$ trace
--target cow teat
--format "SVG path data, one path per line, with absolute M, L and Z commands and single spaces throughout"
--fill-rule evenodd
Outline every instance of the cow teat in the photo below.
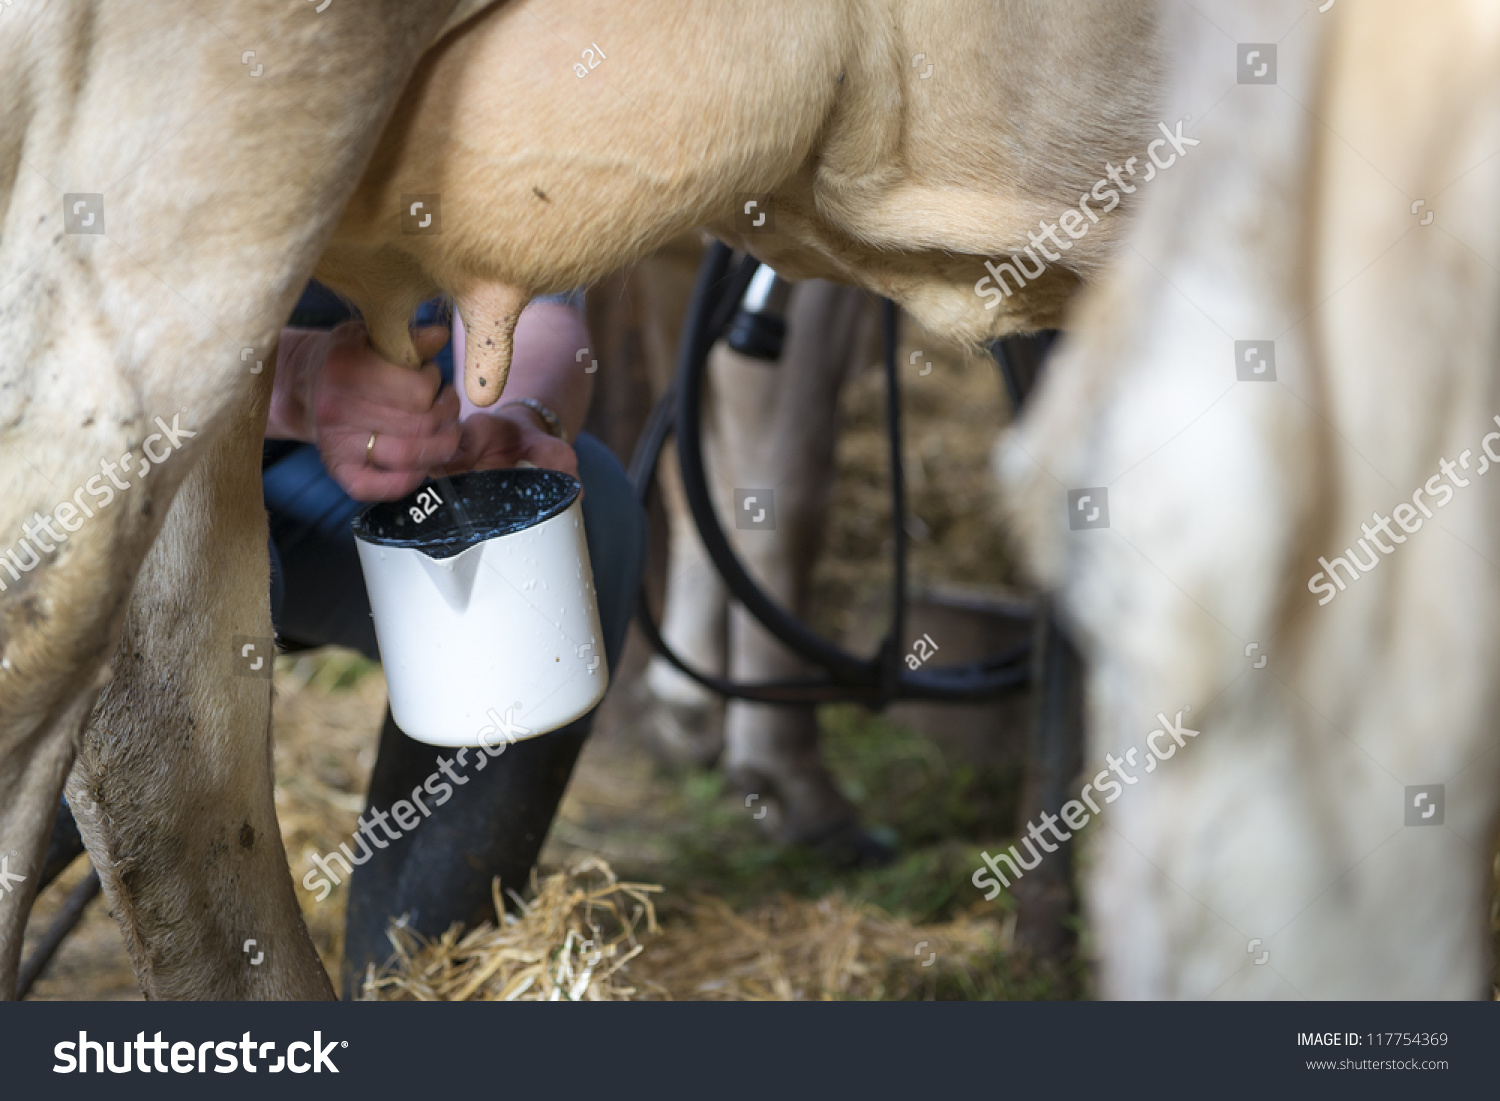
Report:
M 510 369 L 514 331 L 520 316 L 531 296 L 520 288 L 496 283 L 481 283 L 455 295 L 457 308 L 465 328 L 464 371 L 464 387 L 469 400 L 477 407 L 491 406 L 498 400 L 505 386 Z

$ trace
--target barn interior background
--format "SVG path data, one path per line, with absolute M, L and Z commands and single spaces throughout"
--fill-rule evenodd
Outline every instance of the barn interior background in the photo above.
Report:
M 639 695 L 631 689 L 649 654 L 634 627 L 630 644 L 541 857 L 542 901 L 518 930 L 521 905 L 506 897 L 512 925 L 426 948 L 402 941 L 416 958 L 385 977 L 379 997 L 538 997 L 555 987 L 581 996 L 788 999 L 852 998 L 1026 999 L 1088 997 L 1087 949 L 1069 962 L 1030 959 L 1013 948 L 1014 904 L 1009 891 L 988 903 L 969 881 L 982 850 L 1013 841 L 1030 700 L 1023 695 L 998 704 L 952 707 L 901 705 L 880 716 L 843 704 L 819 710 L 825 755 L 847 794 L 900 854 L 887 868 L 847 871 L 806 850 L 781 848 L 762 837 L 743 796 L 728 788 L 719 772 L 669 766 L 653 756 L 636 722 Z M 993 510 L 989 451 L 1009 412 L 994 363 L 944 350 L 903 321 L 902 362 L 914 612 L 908 633 L 929 632 L 952 661 L 998 649 L 983 615 L 956 615 L 923 602 L 924 591 L 951 603 L 1015 598 L 1019 585 Z M 279 658 L 276 670 L 276 803 L 293 878 L 300 883 L 311 853 L 326 853 L 351 834 L 362 807 L 386 696 L 380 668 L 349 652 L 328 650 Z M 890 518 L 880 368 L 874 360 L 844 388 L 833 510 L 815 580 L 811 623 L 823 633 L 866 651 L 878 640 L 887 615 Z M 31 992 L 35 1000 L 140 998 L 116 925 L 98 896 Z M 625 458 L 650 405 L 643 369 L 626 347 L 605 363 L 594 406 L 611 417 L 609 441 Z M 322 902 L 297 887 L 312 936 L 331 975 L 338 972 L 347 887 L 339 886 Z M 89 868 L 82 857 L 37 902 L 28 928 L 25 958 Z M 661 592 L 663 520 L 653 516 L 654 587 Z M 598 901 L 622 903 L 630 930 L 604 922 Z M 610 876 L 662 888 L 660 892 L 610 892 Z M 566 935 L 590 922 L 605 926 L 596 946 Z M 537 885 L 504 884 L 530 901 Z M 611 301 L 608 283 L 590 301 Z M 1500 910 L 1490 923 L 1500 945 Z

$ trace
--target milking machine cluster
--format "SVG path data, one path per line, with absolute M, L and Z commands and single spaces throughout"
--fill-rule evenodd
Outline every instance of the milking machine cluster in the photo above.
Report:
M 674 381 L 654 407 L 631 463 L 631 479 L 643 503 L 648 500 L 661 451 L 669 434 L 675 434 L 684 491 L 702 543 L 730 593 L 775 638 L 823 675 L 745 685 L 695 668 L 663 640 L 642 588 L 637 619 L 654 648 L 678 669 L 707 688 L 731 698 L 782 704 L 857 702 L 876 707 L 901 699 L 964 702 L 992 699 L 1026 687 L 1031 681 L 1032 642 L 1028 641 L 973 663 L 907 669 L 903 663 L 907 564 L 905 490 L 902 466 L 896 306 L 888 300 L 882 301 L 886 411 L 892 507 L 891 623 L 874 656 L 863 659 L 824 639 L 778 605 L 754 581 L 728 541 L 715 510 L 705 470 L 701 426 L 704 379 L 710 351 L 721 335 L 738 352 L 773 363 L 779 358 L 786 327 L 782 315 L 791 287 L 750 255 L 735 260 L 730 247 L 715 242 L 700 267 L 680 343 Z M 1029 390 L 1051 334 L 996 343 L 994 350 L 1014 408 Z

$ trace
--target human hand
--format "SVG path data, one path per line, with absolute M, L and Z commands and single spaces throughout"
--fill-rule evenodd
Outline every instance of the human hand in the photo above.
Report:
M 524 406 L 510 405 L 493 412 L 475 412 L 461 423 L 461 444 L 455 457 L 432 471 L 433 476 L 469 471 L 513 467 L 522 461 L 577 477 L 577 455 L 570 445 L 545 431 L 536 415 Z
M 418 371 L 389 362 L 374 352 L 362 323 L 349 322 L 325 334 L 306 334 L 278 358 L 277 399 L 273 397 L 272 423 L 289 436 L 317 444 L 327 472 L 357 500 L 384 500 L 402 497 L 420 485 L 432 465 L 449 462 L 458 452 L 460 440 L 458 395 L 450 388 L 441 390 L 440 370 L 427 359 L 441 350 L 449 335 L 444 327 L 428 327 L 415 333 L 415 345 L 425 362 Z M 281 371 L 289 372 L 284 386 Z

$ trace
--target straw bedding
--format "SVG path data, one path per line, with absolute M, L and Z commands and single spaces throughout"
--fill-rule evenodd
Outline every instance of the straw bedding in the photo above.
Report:
M 659 921 L 655 885 L 620 881 L 603 860 L 589 858 L 534 885 L 529 901 L 511 893 L 507 903 L 496 883 L 494 900 L 499 920 L 464 931 L 457 927 L 430 941 L 396 924 L 390 932 L 397 959 L 386 970 L 367 974 L 362 996 L 380 1000 L 785 1000 L 888 999 L 918 996 L 944 975 L 1009 949 L 1009 930 L 994 919 L 963 918 L 939 925 L 917 926 L 835 895 L 814 902 L 783 896 L 739 915 L 718 898 L 693 899 L 667 922 Z

